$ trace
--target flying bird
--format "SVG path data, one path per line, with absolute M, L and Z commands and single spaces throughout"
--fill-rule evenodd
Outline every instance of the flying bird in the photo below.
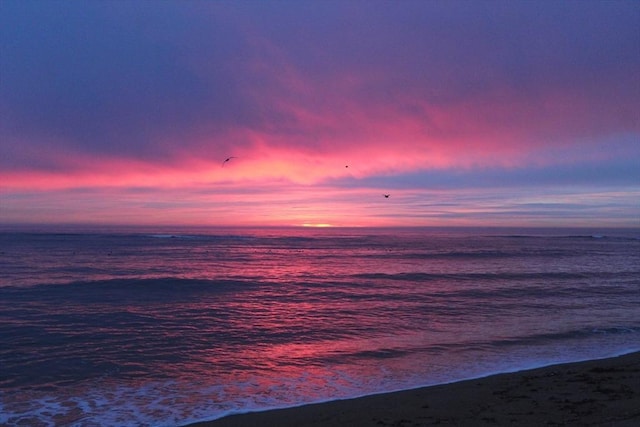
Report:
M 232 156 L 227 158 L 223 161 L 222 166 L 223 167 L 224 167 L 226 163 L 230 161 L 232 159 L 237 158 L 234 156 Z
M 389 198 L 390 194 L 384 194 L 382 195 L 386 198 Z

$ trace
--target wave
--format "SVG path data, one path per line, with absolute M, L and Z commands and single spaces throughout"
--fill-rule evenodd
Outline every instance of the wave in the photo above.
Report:
M 627 241 L 636 241 L 640 240 L 640 235 L 631 235 L 631 233 L 622 235 L 604 234 L 594 233 L 596 234 L 580 234 L 570 235 L 572 234 L 551 236 L 543 235 L 521 235 L 517 234 L 513 235 L 495 235 L 490 237 L 496 238 L 511 239 L 525 239 L 540 240 L 544 239 L 549 240 L 558 240 L 562 239 L 565 240 L 569 239 L 582 240 L 604 240 Z
M 548 249 L 542 250 L 528 250 L 508 251 L 494 250 L 472 251 L 423 252 L 400 252 L 398 253 L 390 252 L 380 255 L 371 255 L 371 257 L 378 257 L 404 259 L 437 260 L 442 259 L 487 259 L 526 258 L 555 258 L 567 256 L 575 256 L 575 252 L 566 250 Z
M 586 328 L 563 331 L 551 333 L 546 333 L 536 334 L 520 337 L 510 337 L 473 344 L 481 346 L 488 345 L 492 347 L 519 346 L 543 345 L 555 341 L 566 341 L 576 339 L 583 339 L 595 336 L 607 335 L 640 334 L 640 326 L 625 325 L 602 328 Z
M 43 302 L 60 300 L 66 302 L 107 302 L 127 301 L 131 302 L 167 300 L 178 301 L 185 298 L 191 298 L 197 294 L 242 291 L 258 286 L 259 282 L 227 279 L 192 279 L 168 277 L 160 278 L 126 279 L 114 279 L 90 281 L 78 281 L 61 284 L 39 284 L 25 287 L 11 286 L 0 287 L 0 295 L 5 303 L 22 300 Z
M 428 273 L 416 272 L 387 274 L 389 273 L 361 273 L 352 275 L 351 277 L 362 279 L 405 281 L 432 281 L 451 280 L 458 281 L 499 280 L 534 280 L 557 279 L 567 280 L 576 279 L 594 279 L 621 278 L 627 276 L 637 278 L 638 271 L 631 271 L 629 272 L 531 272 L 473 273 Z
M 130 237 L 138 237 L 156 239 L 166 239 L 187 240 L 210 241 L 226 241 L 230 240 L 235 241 L 244 241 L 255 240 L 256 237 L 248 235 L 238 235 L 232 234 L 218 235 L 196 234 L 171 234 L 162 233 L 158 234 L 135 235 Z
M 637 336 L 640 332 L 640 325 L 622 325 L 603 328 L 596 328 L 588 327 L 577 329 L 546 333 L 541 333 L 522 336 L 512 336 L 483 340 L 475 340 L 452 342 L 439 342 L 435 341 L 421 345 L 415 341 L 394 347 L 371 348 L 366 350 L 340 351 L 331 351 L 317 356 L 314 361 L 318 363 L 342 363 L 360 360 L 375 360 L 399 358 L 407 356 L 413 357 L 417 354 L 437 355 L 448 354 L 468 354 L 474 351 L 503 353 L 506 348 L 533 348 L 538 346 L 544 348 L 556 343 L 563 344 L 573 341 L 587 341 L 605 336 L 629 336 L 629 343 L 638 342 Z

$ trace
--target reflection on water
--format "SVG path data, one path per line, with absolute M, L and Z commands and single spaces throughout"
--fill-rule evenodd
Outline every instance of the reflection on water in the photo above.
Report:
M 608 355 L 640 348 L 640 245 L 640 241 L 629 233 L 595 239 L 575 231 L 537 234 L 428 230 L 270 230 L 211 233 L 55 234 L 0 234 L 3 251 L 0 261 L 0 334 L 5 345 L 0 350 L 0 424 L 47 425 L 173 425 L 250 409 L 285 406 L 430 384 L 547 363 Z

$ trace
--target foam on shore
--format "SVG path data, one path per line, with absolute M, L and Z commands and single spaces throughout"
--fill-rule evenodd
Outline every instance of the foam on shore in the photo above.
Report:
M 640 351 L 611 358 L 556 365 L 447 384 L 345 400 L 340 400 L 291 408 L 234 415 L 212 421 L 197 423 L 190 427 L 243 427 L 263 425 L 294 426 L 374 426 L 397 425 L 502 425 L 511 424 L 536 426 L 541 425 L 598 425 L 625 426 L 640 425 Z

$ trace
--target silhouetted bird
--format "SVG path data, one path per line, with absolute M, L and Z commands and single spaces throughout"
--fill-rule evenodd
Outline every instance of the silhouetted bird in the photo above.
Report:
M 390 194 L 384 194 L 382 195 L 386 198 L 389 198 Z
M 223 168 L 224 166 L 224 165 L 232 159 L 237 158 L 234 156 L 232 156 L 227 158 L 223 161 L 222 166 Z

